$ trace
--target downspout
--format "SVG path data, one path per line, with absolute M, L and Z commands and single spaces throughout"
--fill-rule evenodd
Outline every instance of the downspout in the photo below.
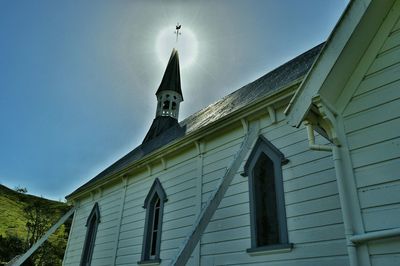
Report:
M 319 145 L 315 144 L 315 137 L 313 127 L 314 126 L 305 119 L 304 124 L 307 130 L 308 139 L 309 143 L 309 147 L 311 150 L 332 152 L 334 163 L 338 188 L 339 195 L 343 218 L 344 228 L 346 240 L 346 244 L 349 258 L 350 266 L 359 266 L 357 251 L 355 244 L 351 240 L 354 234 L 352 226 L 353 222 L 351 213 L 350 208 L 347 203 L 349 202 L 347 198 L 343 173 L 343 169 L 341 156 L 340 151 L 340 147 L 336 145 Z

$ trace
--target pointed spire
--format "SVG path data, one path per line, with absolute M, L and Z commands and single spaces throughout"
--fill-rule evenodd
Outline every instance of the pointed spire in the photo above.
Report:
M 178 51 L 174 48 L 172 51 L 168 64 L 163 77 L 160 85 L 156 93 L 156 95 L 163 91 L 169 90 L 170 91 L 174 91 L 181 95 L 183 101 L 183 97 L 181 89 L 180 74 L 179 60 Z

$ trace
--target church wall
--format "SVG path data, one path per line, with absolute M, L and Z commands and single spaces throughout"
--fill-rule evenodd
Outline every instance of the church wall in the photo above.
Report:
M 64 260 L 63 265 L 79 265 L 81 258 L 86 232 L 86 222 L 95 202 L 98 202 L 100 210 L 100 221 L 98 228 L 92 260 L 92 265 L 112 265 L 113 248 L 115 241 L 115 237 L 117 234 L 119 215 L 118 211 L 121 200 L 120 185 L 116 184 L 97 192 L 92 195 L 81 200 L 74 216 L 74 220 L 69 239 L 69 243 Z
M 116 265 L 134 265 L 141 260 L 142 245 L 145 221 L 145 209 L 143 208 L 144 200 L 156 177 L 159 179 L 167 195 L 168 200 L 164 206 L 164 211 L 161 240 L 161 253 L 162 265 L 168 265 L 176 254 L 177 250 L 189 232 L 199 208 L 199 203 L 196 202 L 197 168 L 196 159 L 194 156 L 195 145 L 192 149 L 184 152 L 177 156 L 180 159 L 174 158 L 165 158 L 166 162 L 166 169 L 160 164 L 152 166 L 152 173 L 145 172 L 140 176 L 134 176 L 130 177 L 126 195 L 124 209 L 121 222 L 121 227 L 116 260 Z
M 283 174 L 289 241 L 294 244 L 293 250 L 286 253 L 251 256 L 245 251 L 251 246 L 250 231 L 249 200 L 248 178 L 240 175 L 245 163 L 244 161 L 216 212 L 208 225 L 204 234 L 201 239 L 201 265 L 242 265 L 246 264 L 259 265 L 292 265 L 348 265 L 348 260 L 344 237 L 343 225 L 333 163 L 330 153 L 316 153 L 309 150 L 307 139 L 304 128 L 294 129 L 287 124 L 282 113 L 283 109 L 279 109 L 277 114 L 278 122 L 273 125 L 267 115 L 260 119 L 261 133 L 269 140 L 289 159 L 289 163 L 283 167 Z M 243 140 L 243 129 L 239 128 L 227 134 L 230 138 L 223 136 L 216 138 L 215 143 L 222 143 L 217 147 L 204 153 L 203 202 L 205 202 L 222 177 L 226 168 L 231 163 Z
M 289 163 L 283 166 L 283 176 L 289 241 L 295 245 L 292 251 L 280 254 L 249 255 L 246 251 L 250 246 L 249 190 L 247 177 L 241 176 L 245 160 L 241 166 L 216 212 L 208 225 L 199 245 L 194 251 L 188 265 L 242 265 L 247 264 L 274 265 L 278 262 L 282 265 L 348 265 L 348 260 L 344 237 L 344 231 L 331 153 L 317 153 L 309 150 L 304 128 L 296 129 L 289 126 L 284 119 L 283 111 L 284 105 L 277 110 L 277 123 L 273 124 L 266 112 L 263 116 L 255 118 L 252 123 L 258 120 L 261 127 L 261 133 L 277 147 L 289 159 Z M 101 215 L 93 257 L 93 265 L 118 265 L 136 265 L 141 259 L 145 214 L 143 207 L 144 200 L 155 178 L 159 179 L 169 200 L 165 203 L 162 229 L 161 252 L 162 265 L 169 265 L 190 232 L 198 214 L 218 186 L 226 170 L 230 166 L 244 139 L 244 130 L 241 123 L 238 122 L 200 140 L 197 148 L 194 144 L 185 149 L 164 157 L 162 161 L 152 164 L 148 170 L 144 169 L 129 175 L 125 188 L 122 180 L 81 200 L 76 214 L 64 265 L 79 265 L 86 232 L 85 223 L 94 203 L 98 201 Z M 323 139 L 317 136 L 318 141 L 323 142 Z
M 343 114 L 344 126 L 354 171 L 365 231 L 370 232 L 400 227 L 400 102 L 400 22 L 397 15 L 397 21 L 390 25 L 390 33 L 385 39 L 383 43 L 375 53 L 375 57 L 356 89 L 350 101 L 344 110 Z M 369 242 L 369 251 L 371 255 L 372 265 L 389 265 L 400 264 L 400 249 L 399 238 Z M 399 13 L 399 0 L 392 11 Z M 388 21 L 385 21 L 383 27 L 387 26 Z

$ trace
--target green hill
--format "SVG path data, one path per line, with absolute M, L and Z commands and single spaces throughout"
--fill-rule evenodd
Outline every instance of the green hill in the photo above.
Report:
M 27 222 L 33 223 L 40 219 L 45 226 L 39 230 L 39 237 L 55 223 L 59 220 L 62 215 L 67 212 L 70 208 L 67 204 L 27 194 L 17 192 L 0 184 L 0 266 L 2 261 L 6 261 L 16 255 L 21 253 L 21 250 L 16 250 L 14 254 L 8 254 L 14 252 L 14 250 L 8 250 L 12 244 L 19 247 L 14 249 L 21 249 L 20 245 L 25 247 L 21 248 L 25 251 L 32 243 L 28 242 L 28 237 L 32 238 L 33 232 L 33 228 L 28 232 Z M 61 262 L 68 235 L 69 225 L 67 222 L 67 226 L 63 226 L 52 235 L 44 247 L 35 252 L 31 263 L 26 265 L 45 265 L 40 257 L 46 257 L 37 255 L 40 253 L 48 253 L 50 249 L 53 254 L 57 254 L 59 263 Z M 35 215 L 35 219 L 29 220 L 29 215 Z M 6 258 L 1 253 L 8 253 Z M 11 245 L 9 241 L 13 242 Z

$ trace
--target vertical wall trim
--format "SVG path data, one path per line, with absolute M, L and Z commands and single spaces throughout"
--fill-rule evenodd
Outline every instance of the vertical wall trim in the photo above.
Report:
M 120 233 L 124 208 L 125 202 L 126 194 L 128 183 L 128 179 L 127 177 L 123 177 L 122 180 L 122 192 L 120 206 L 119 221 L 118 219 L 117 230 L 116 235 L 112 262 L 114 263 L 111 265 L 116 265 L 116 263 L 118 248 Z
M 197 211 L 197 215 L 199 216 L 201 212 L 202 208 L 202 202 L 203 180 L 203 165 L 204 161 L 205 143 L 201 141 L 197 141 L 195 142 L 198 153 L 197 162 L 197 175 L 198 175 L 196 187 L 197 187 L 196 195 Z M 199 242 L 194 251 L 194 264 L 200 266 L 201 264 L 201 238 L 200 238 Z

